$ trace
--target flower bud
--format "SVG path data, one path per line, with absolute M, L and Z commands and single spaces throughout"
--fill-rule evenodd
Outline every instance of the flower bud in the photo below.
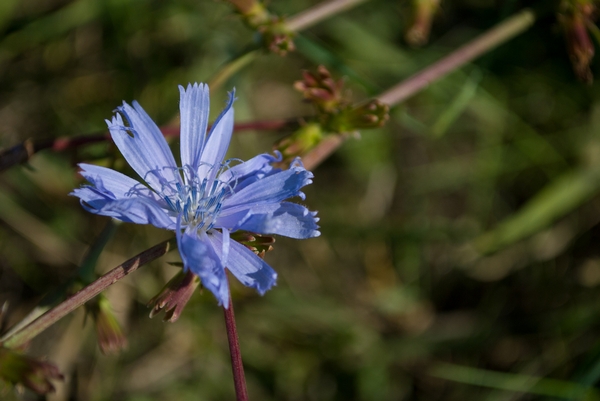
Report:
M 294 33 L 287 28 L 284 18 L 273 15 L 268 10 L 261 1 L 251 0 L 229 0 L 236 8 L 237 11 L 248 26 L 261 34 L 265 45 L 270 51 L 283 56 L 288 52 L 295 50 L 295 46 L 293 42 Z
M 55 365 L 48 362 L 44 362 L 18 353 L 7 348 L 0 347 L 0 378 L 12 384 L 21 384 L 39 394 L 46 394 L 55 390 L 50 380 L 63 380 L 64 378 Z
M 596 51 L 588 32 L 588 28 L 593 25 L 593 19 L 596 9 L 595 5 L 590 0 L 564 0 L 561 4 L 560 11 L 558 15 L 558 19 L 564 29 L 567 43 L 567 48 L 575 74 L 582 81 L 591 85 L 593 77 L 590 67 L 590 63 Z
M 348 125 L 352 126 L 355 129 L 375 128 L 383 126 L 389 118 L 389 105 L 386 104 L 377 99 L 372 99 L 362 104 L 352 108 L 348 113 Z
M 91 315 L 94 320 L 98 343 L 102 354 L 110 354 L 117 353 L 127 347 L 127 339 L 123 333 L 121 328 L 113 313 L 109 300 L 101 293 L 97 298 L 87 303 L 86 306 L 87 310 Z
M 163 321 L 174 322 L 178 320 L 185 306 L 190 299 L 193 293 L 200 283 L 200 279 L 190 271 L 185 272 L 181 270 L 164 286 L 160 293 L 148 302 L 147 306 L 152 308 L 150 315 L 150 319 L 163 310 L 165 314 Z
M 282 139 L 282 140 L 275 144 L 274 149 L 282 153 L 283 158 L 279 165 L 284 166 L 296 157 L 302 156 L 312 149 L 321 141 L 323 134 L 320 123 L 309 123 L 302 126 L 291 135 Z
M 324 135 L 322 131 L 340 133 L 354 132 L 359 129 L 381 127 L 389 117 L 389 106 L 376 99 L 371 100 L 354 106 L 343 87 L 343 80 L 334 80 L 328 70 L 323 66 L 319 66 L 316 74 L 304 72 L 302 81 L 297 81 L 294 86 L 298 90 L 303 93 L 305 99 L 315 105 L 318 114 L 317 119 L 319 124 L 307 124 L 290 137 L 285 139 L 278 144 L 276 148 L 286 156 L 290 155 L 299 156 L 304 154 L 318 144 Z
M 405 39 L 408 44 L 414 47 L 418 47 L 422 46 L 428 42 L 431 29 L 432 21 L 433 17 L 439 8 L 440 0 L 413 0 L 414 12 L 413 23 L 407 31 L 405 35 Z
M 303 93 L 305 99 L 315 105 L 321 112 L 330 113 L 338 111 L 347 104 L 343 97 L 343 87 L 344 83 L 342 79 L 335 81 L 332 77 L 330 73 L 323 65 L 319 66 L 316 74 L 306 71 L 303 72 L 303 81 L 297 81 L 294 85 L 295 89 Z

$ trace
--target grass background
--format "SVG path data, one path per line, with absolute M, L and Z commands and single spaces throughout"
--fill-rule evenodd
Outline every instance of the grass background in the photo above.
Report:
M 554 13 L 546 13 L 528 31 L 392 109 L 389 123 L 382 129 L 362 131 L 360 140 L 350 140 L 315 171 L 314 184 L 307 188 L 306 205 L 321 216 L 322 237 L 303 242 L 281 238 L 266 259 L 279 273 L 278 286 L 262 297 L 234 282 L 232 289 L 250 394 L 252 400 L 515 400 L 600 399 L 595 386 L 600 376 L 600 197 L 600 105 L 596 83 L 588 87 L 575 79 Z M 256 44 L 259 38 L 246 28 L 227 3 L 215 1 L 99 0 L 5 0 L 0 3 L 0 147 L 10 147 L 26 139 L 69 137 L 105 131 L 105 120 L 122 100 L 138 100 L 159 125 L 177 124 L 178 84 L 210 80 L 225 64 Z M 129 349 L 118 355 L 101 355 L 91 325 L 80 310 L 51 328 L 32 343 L 29 353 L 55 361 L 68 378 L 48 400 L 229 400 L 234 398 L 222 313 L 211 294 L 197 292 L 176 324 L 148 318 L 146 303 L 178 269 L 167 263 L 180 260 L 175 252 L 147 266 L 109 289 L 108 296 L 129 338 Z M 308 116 L 312 112 L 292 86 L 304 70 L 324 63 L 338 78 L 343 76 L 355 100 L 375 96 L 526 6 L 552 2 L 471 0 L 443 1 L 428 46 L 412 50 L 402 39 L 410 21 L 410 1 L 372 0 L 311 27 L 296 38 L 297 51 L 284 57 L 264 53 L 213 91 L 211 116 L 216 116 L 230 88 L 237 88 L 236 122 Z M 66 153 L 39 152 L 27 166 L 17 166 L 0 175 L 0 301 L 9 301 L 3 329 L 17 321 L 43 297 L 72 277 L 86 250 L 107 223 L 107 218 L 87 214 L 68 193 L 82 183 L 73 164 L 83 161 L 127 167 L 116 150 L 105 143 Z M 101 258 L 96 271 L 103 272 L 171 235 L 155 228 L 122 224 Z M 245 159 L 269 149 L 284 133 L 262 131 L 236 134 L 229 155 Z M 284 16 L 301 12 L 317 2 L 272 2 L 268 7 Z M 1 399 L 40 399 L 5 386 L 0 392 Z

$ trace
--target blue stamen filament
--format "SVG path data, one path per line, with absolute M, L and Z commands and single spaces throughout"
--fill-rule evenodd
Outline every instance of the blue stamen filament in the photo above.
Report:
M 169 209 L 173 212 L 181 215 L 182 227 L 190 227 L 207 231 L 211 229 L 214 225 L 222 206 L 222 202 L 226 195 L 230 193 L 231 188 L 228 183 L 221 181 L 217 178 L 209 183 L 205 177 L 200 184 L 197 180 L 190 180 L 190 184 L 182 185 L 180 182 L 175 184 L 175 192 L 171 185 L 165 187 L 161 195 Z

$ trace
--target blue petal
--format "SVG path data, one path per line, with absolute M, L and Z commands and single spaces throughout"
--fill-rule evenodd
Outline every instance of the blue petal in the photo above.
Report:
M 224 228 L 222 228 L 222 245 L 221 250 L 222 248 L 221 257 L 222 265 L 227 267 L 230 245 L 230 233 L 228 229 Z
M 198 168 L 206 137 L 208 123 L 209 109 L 209 87 L 205 84 L 199 84 L 195 83 L 192 87 L 189 83 L 186 89 L 179 85 L 180 95 L 180 115 L 181 135 L 180 142 L 182 167 L 189 166 L 194 173 Z
M 234 99 L 234 91 L 229 94 L 229 100 L 227 105 L 214 123 L 212 127 L 201 155 L 200 164 L 197 171 L 199 177 L 206 177 L 210 183 L 215 177 L 228 149 L 233 130 L 234 120 L 234 110 L 232 106 Z
M 232 195 L 223 202 L 222 214 L 227 215 L 258 204 L 277 203 L 294 196 L 299 196 L 304 200 L 304 194 L 299 189 L 311 183 L 313 174 L 300 166 L 295 166 L 287 170 L 283 170 L 252 183 L 238 192 Z
M 81 169 L 80 174 L 91 184 L 100 191 L 105 193 L 114 199 L 124 198 L 131 195 L 131 192 L 138 188 L 144 187 L 139 182 L 114 170 L 104 167 L 82 163 L 78 165 Z
M 281 171 L 279 168 L 273 167 L 273 163 L 279 162 L 283 159 L 280 153 L 276 151 L 276 157 L 268 154 L 261 154 L 245 162 L 236 165 L 223 172 L 219 177 L 219 181 L 230 182 L 236 193 L 250 184 L 274 173 Z
M 287 202 L 269 204 L 256 206 L 249 209 L 244 217 L 239 220 L 240 214 L 238 213 L 228 216 L 221 217 L 217 220 L 216 227 L 229 227 L 232 231 L 240 229 L 261 234 L 276 234 L 298 239 L 302 239 L 316 237 L 320 235 L 318 229 L 316 212 L 311 212 L 305 207 L 298 204 Z
M 112 217 L 125 222 L 140 224 L 150 224 L 159 228 L 174 230 L 175 226 L 175 222 L 174 217 L 169 216 L 166 210 L 161 207 L 157 202 L 151 199 L 140 197 L 121 199 L 115 200 L 99 192 L 96 188 L 90 187 L 83 187 L 74 191 L 73 194 L 81 199 L 82 206 L 88 211 L 95 214 Z
M 198 233 L 194 232 L 186 232 L 177 235 L 180 252 L 186 270 L 189 269 L 201 279 L 202 285 L 213 293 L 220 304 L 227 308 L 229 304 L 229 288 L 226 274 L 219 255 L 216 250 L 222 247 L 215 248 L 209 239 L 206 233 L 202 231 Z
M 276 283 L 277 273 L 265 262 L 254 253 L 243 245 L 235 241 L 231 241 L 230 244 L 227 268 L 236 278 L 246 286 L 257 289 L 256 290 L 262 295 Z M 215 248 L 222 248 L 223 241 L 221 233 L 215 231 L 209 236 L 209 240 L 213 243 Z
M 107 122 L 113 140 L 131 167 L 156 191 L 160 192 L 163 184 L 178 182 L 180 176 L 172 154 L 166 142 L 159 129 L 137 102 L 134 102 L 134 108 L 125 103 L 117 109 L 128 119 L 128 126 L 125 125 L 121 115 L 117 114 L 111 122 Z

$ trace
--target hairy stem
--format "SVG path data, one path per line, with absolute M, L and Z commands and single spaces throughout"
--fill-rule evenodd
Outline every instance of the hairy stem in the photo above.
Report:
M 7 338 L 2 340 L 1 344 L 6 347 L 11 348 L 19 347 L 29 341 L 56 322 L 103 291 L 110 286 L 145 264 L 150 262 L 162 256 L 171 250 L 177 247 L 175 238 L 162 242 L 144 251 L 116 267 L 73 295 L 32 322 L 19 331 Z
M 246 383 L 239 342 L 236 326 L 233 305 L 231 295 L 229 295 L 229 307 L 224 309 L 225 322 L 232 364 L 232 370 L 236 395 L 236 401 L 248 401 L 248 397 Z

